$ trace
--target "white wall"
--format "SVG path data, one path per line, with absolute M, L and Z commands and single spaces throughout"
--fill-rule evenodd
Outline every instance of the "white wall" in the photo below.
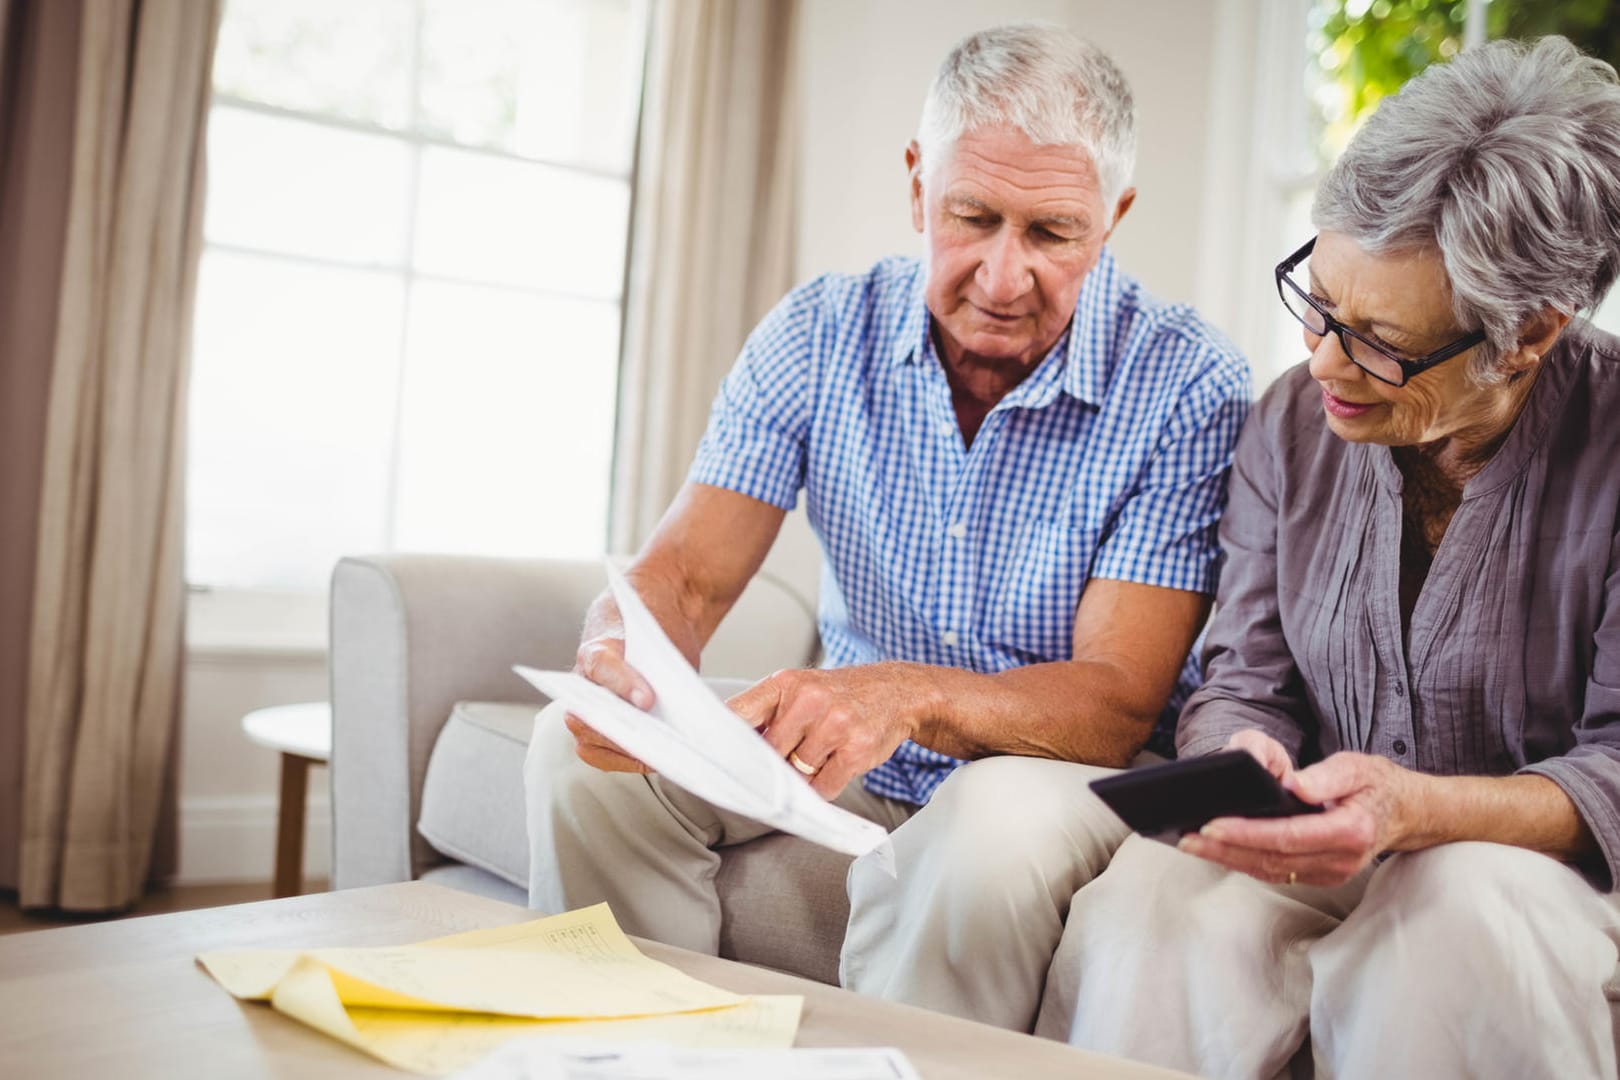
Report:
M 1073 27 L 1110 53 L 1128 77 L 1137 101 L 1139 140 L 1136 205 L 1117 230 L 1112 244 L 1124 267 L 1165 300 L 1193 301 L 1202 208 L 1202 167 L 1210 125 L 1208 89 L 1217 4 L 1169 0 L 1137 0 L 1129 4 L 1087 0 L 932 0 L 927 4 L 849 0 L 814 0 L 804 6 L 805 137 L 798 261 L 801 279 L 826 271 L 859 271 L 883 255 L 921 250 L 908 215 L 903 150 L 914 133 L 928 83 L 950 45 L 974 30 L 1018 19 L 1041 19 Z
M 248 711 L 269 705 L 326 700 L 327 692 L 325 657 L 278 654 L 256 655 L 193 653 L 188 665 L 182 726 L 181 838 L 179 878 L 186 883 L 270 880 L 274 864 L 280 757 L 273 751 L 247 742 L 239 723 Z M 306 816 L 304 869 L 307 877 L 328 878 L 330 859 L 330 812 L 325 768 L 311 769 Z
M 247 741 L 240 720 L 250 710 L 274 705 L 327 699 L 324 602 L 320 597 L 298 598 L 243 594 L 194 593 L 188 611 L 188 656 L 181 721 L 180 830 L 179 880 L 186 883 L 269 881 L 273 873 L 280 759 L 276 753 Z M 310 770 L 305 836 L 305 874 L 313 879 L 329 877 L 330 853 L 329 777 L 323 767 Z

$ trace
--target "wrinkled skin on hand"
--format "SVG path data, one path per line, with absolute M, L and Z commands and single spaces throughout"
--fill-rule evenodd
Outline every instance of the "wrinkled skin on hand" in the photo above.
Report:
M 808 778 L 813 788 L 826 799 L 834 798 L 856 777 L 887 760 L 903 741 L 914 736 L 917 726 L 916 709 L 924 697 L 916 683 L 915 665 L 884 663 L 836 669 L 779 671 L 729 700 L 730 707 L 760 731 L 775 750 L 785 758 L 791 754 L 816 772 Z
M 1326 807 L 1320 814 L 1273 819 L 1222 818 L 1211 821 L 1198 833 L 1182 838 L 1180 849 L 1270 883 L 1295 883 L 1334 887 L 1350 881 L 1384 851 L 1398 850 L 1419 819 L 1418 775 L 1382 757 L 1342 751 L 1312 766 L 1296 770 L 1286 750 L 1267 734 L 1251 730 L 1237 733 L 1228 741 L 1228 748 L 1247 750 L 1290 791 L 1304 801 Z

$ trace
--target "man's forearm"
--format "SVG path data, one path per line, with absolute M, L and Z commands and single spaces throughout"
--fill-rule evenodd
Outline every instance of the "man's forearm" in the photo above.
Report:
M 640 555 L 624 574 L 665 632 L 690 663 L 696 668 L 702 649 L 761 564 L 776 536 L 785 515 L 778 507 L 724 489 L 689 483 L 682 488 Z M 622 635 L 622 621 L 610 593 L 604 593 L 592 606 L 585 621 L 583 639 Z
M 1006 753 L 1117 767 L 1128 765 L 1149 737 L 1164 703 L 1110 664 L 1092 661 L 1068 661 L 1033 665 L 989 675 L 955 669 L 914 664 L 897 664 L 913 687 L 919 710 L 915 741 L 938 752 L 967 760 Z
M 1414 807 L 1407 813 L 1411 819 L 1396 845 L 1396 850 L 1415 850 L 1450 842 L 1483 841 L 1527 848 L 1571 862 L 1582 859 L 1596 852 L 1596 841 L 1568 795 L 1553 780 L 1535 774 L 1498 777 L 1444 777 L 1421 775 L 1415 785 Z

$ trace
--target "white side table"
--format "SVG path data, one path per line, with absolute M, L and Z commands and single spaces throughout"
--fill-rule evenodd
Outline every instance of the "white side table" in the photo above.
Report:
M 306 811 L 308 771 L 311 765 L 328 763 L 331 751 L 331 713 L 329 704 L 321 702 L 270 707 L 250 712 L 243 717 L 242 729 L 250 741 L 281 753 L 281 763 L 274 887 L 274 896 L 279 898 L 299 895 L 302 890 L 304 831 Z

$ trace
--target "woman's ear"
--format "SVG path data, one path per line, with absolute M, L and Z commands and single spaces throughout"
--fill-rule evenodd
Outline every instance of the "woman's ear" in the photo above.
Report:
M 1512 354 L 1503 358 L 1505 364 L 1515 372 L 1532 369 L 1549 352 L 1571 319 L 1570 315 L 1549 306 L 1530 318 L 1521 327 L 1517 350 Z

